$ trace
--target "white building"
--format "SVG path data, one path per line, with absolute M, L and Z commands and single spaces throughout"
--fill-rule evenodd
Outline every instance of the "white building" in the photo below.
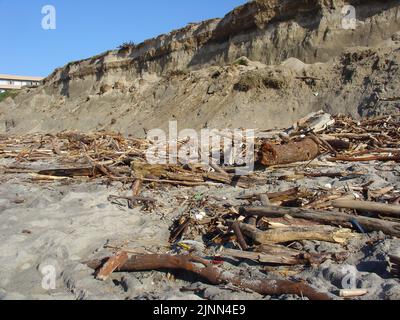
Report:
M 0 74 L 0 93 L 9 90 L 19 90 L 24 87 L 34 87 L 38 86 L 43 79 L 42 77 L 38 77 L 20 76 L 10 75 Z

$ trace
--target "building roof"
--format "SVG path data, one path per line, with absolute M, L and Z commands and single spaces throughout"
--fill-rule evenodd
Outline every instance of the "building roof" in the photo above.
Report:
M 4 74 L 0 74 L 0 80 L 8 80 L 25 81 L 40 81 L 44 79 L 43 77 L 24 76 L 8 75 Z
M 13 90 L 13 89 L 17 90 L 22 88 L 22 86 L 20 85 L 12 85 L 4 84 L 0 84 L 0 90 Z

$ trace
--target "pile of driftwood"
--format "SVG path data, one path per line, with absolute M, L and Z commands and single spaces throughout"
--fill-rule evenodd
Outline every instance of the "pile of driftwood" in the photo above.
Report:
M 226 259 L 250 260 L 259 263 L 268 272 L 270 266 L 298 266 L 317 265 L 328 259 L 340 262 L 346 257 L 346 251 L 321 254 L 311 254 L 290 248 L 287 244 L 303 240 L 325 241 L 344 245 L 351 239 L 372 231 L 380 231 L 389 236 L 400 237 L 400 196 L 393 187 L 379 190 L 369 190 L 368 185 L 358 187 L 363 199 L 343 190 L 331 190 L 313 191 L 294 188 L 281 192 L 244 195 L 237 199 L 249 202 L 240 208 L 211 204 L 204 198 L 195 199 L 188 205 L 187 209 L 171 228 L 171 247 L 178 245 L 185 247 L 184 255 L 131 254 L 122 248 L 112 256 L 102 261 L 94 260 L 87 263 L 95 269 L 97 278 L 102 280 L 106 279 L 115 271 L 131 271 L 176 269 L 190 271 L 211 284 L 227 283 L 267 295 L 295 294 L 313 299 L 331 299 L 328 294 L 317 291 L 306 284 L 287 280 L 280 281 L 245 279 L 225 271 L 218 264 Z M 245 188 L 267 182 L 268 173 L 280 168 L 292 168 L 291 174 L 282 175 L 281 179 L 292 181 L 316 177 L 341 177 L 360 176 L 364 172 L 326 172 L 315 168 L 334 167 L 336 162 L 362 162 L 366 164 L 377 161 L 395 163 L 400 161 L 400 114 L 359 121 L 341 115 L 334 117 L 320 112 L 305 117 L 286 130 L 276 131 L 258 131 L 256 145 L 257 171 L 246 176 L 235 176 L 235 167 L 225 167 L 214 164 L 151 165 L 145 162 L 145 153 L 151 142 L 143 139 L 125 138 L 121 135 L 113 133 L 86 134 L 67 132 L 56 135 L 30 135 L 22 137 L 0 136 L 0 158 L 10 158 L 15 160 L 14 165 L 1 168 L 4 173 L 29 173 L 35 181 L 49 181 L 99 178 L 121 182 L 130 186 L 131 196 L 110 195 L 110 201 L 126 200 L 129 207 L 144 204 L 147 209 L 152 210 L 156 207 L 156 199 L 141 196 L 143 184 L 155 189 L 160 184 L 188 187 L 223 183 L 234 187 Z M 199 234 L 203 236 L 205 247 L 220 246 L 219 254 L 208 259 L 200 257 L 194 240 Z M 53 167 L 45 170 L 33 171 L 23 164 L 37 161 L 45 161 L 54 163 Z M 191 208 L 201 208 L 209 213 L 195 216 L 189 213 Z M 398 257 L 391 257 L 394 273 L 398 274 Z M 362 295 L 364 291 L 351 292 L 345 291 L 340 296 Z
M 65 132 L 55 135 L 34 134 L 23 136 L 0 136 L 0 158 L 8 158 L 15 159 L 17 163 L 41 161 L 56 161 L 59 168 L 35 172 L 37 180 L 57 180 L 61 178 L 107 176 L 110 180 L 131 181 L 140 178 L 144 182 L 154 182 L 174 185 L 193 186 L 205 184 L 210 181 L 242 187 L 247 187 L 252 184 L 263 184 L 265 180 L 258 180 L 251 175 L 244 178 L 235 177 L 235 167 L 220 167 L 213 162 L 223 160 L 223 146 L 221 146 L 221 159 L 213 159 L 209 165 L 177 165 L 153 166 L 146 164 L 146 151 L 152 144 L 149 140 L 126 137 L 116 133 L 102 132 L 87 134 L 72 132 Z M 344 116 L 333 117 L 322 112 L 318 112 L 301 119 L 290 128 L 280 131 L 257 131 L 255 158 L 260 167 L 276 168 L 284 166 L 304 168 L 304 164 L 299 166 L 298 162 L 310 162 L 310 166 L 319 166 L 321 158 L 326 163 L 333 164 L 338 161 L 351 162 L 390 161 L 400 162 L 400 151 L 398 147 L 400 139 L 400 114 L 370 119 L 359 122 Z M 31 171 L 20 165 L 2 168 L 4 173 L 25 173 Z M 298 176 L 319 177 L 327 174 L 295 171 Z M 177 141 L 178 151 L 188 140 Z M 328 173 L 330 177 L 342 176 L 347 173 Z

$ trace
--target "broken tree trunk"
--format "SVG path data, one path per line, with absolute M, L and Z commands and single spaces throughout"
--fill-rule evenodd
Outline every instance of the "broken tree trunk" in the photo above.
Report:
M 324 224 L 328 224 L 347 227 L 351 226 L 351 221 L 354 220 L 358 222 L 366 231 L 381 231 L 388 235 L 400 237 L 400 223 L 393 222 L 379 219 L 352 215 L 337 212 L 327 211 L 320 211 L 306 210 L 299 208 L 287 208 L 281 207 L 270 206 L 266 207 L 244 207 L 240 208 L 240 214 L 247 216 L 278 217 L 284 217 L 285 215 L 289 215 L 293 217 L 318 222 Z
M 318 226 L 292 226 L 264 231 L 262 231 L 252 226 L 245 224 L 240 224 L 240 227 L 243 233 L 252 239 L 255 243 L 260 244 L 283 243 L 304 240 L 310 240 L 323 241 L 342 244 L 347 242 L 351 237 L 357 236 L 349 229 L 343 228 L 343 229 L 327 226 L 318 225 Z
M 318 156 L 320 152 L 319 150 L 319 146 L 313 139 L 307 138 L 297 142 L 291 142 L 287 144 L 281 145 L 275 145 L 268 143 L 264 143 L 261 147 L 259 154 L 260 163 L 265 166 L 270 166 L 284 164 L 288 164 L 296 162 L 307 161 L 312 160 Z
M 395 205 L 379 203 L 367 201 L 347 200 L 336 200 L 332 202 L 332 206 L 336 208 L 352 209 L 362 211 L 372 212 L 388 216 L 400 218 L 400 205 Z
M 244 289 L 249 289 L 263 295 L 273 295 L 278 296 L 284 294 L 291 294 L 308 297 L 311 300 L 331 300 L 328 294 L 318 291 L 306 284 L 301 282 L 295 282 L 287 280 L 281 280 L 245 279 L 231 273 L 223 270 L 213 265 L 206 260 L 198 257 L 177 255 L 178 256 L 166 255 L 136 255 L 131 257 L 122 265 L 117 268 L 116 271 L 125 272 L 160 270 L 170 269 L 171 270 L 184 270 L 196 274 L 208 282 L 215 285 L 225 283 L 229 283 Z M 87 263 L 89 267 L 96 270 L 102 266 L 104 261 L 98 260 L 94 260 Z

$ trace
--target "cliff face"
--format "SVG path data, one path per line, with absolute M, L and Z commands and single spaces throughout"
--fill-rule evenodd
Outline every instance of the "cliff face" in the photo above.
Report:
M 62 81 L 96 75 L 98 80 L 113 71 L 126 70 L 135 76 L 139 76 L 145 72 L 164 73 L 170 70 L 191 70 L 213 65 L 225 65 L 231 63 L 241 56 L 267 64 L 278 64 L 291 57 L 295 57 L 307 63 L 324 62 L 341 53 L 343 49 L 353 46 L 373 46 L 386 39 L 399 30 L 400 22 L 398 15 L 399 1 L 371 0 L 345 1 L 356 7 L 358 23 L 356 30 L 344 30 L 342 25 L 344 1 L 328 0 L 257 0 L 244 5 L 234 10 L 221 19 L 215 19 L 199 23 L 144 42 L 132 48 L 116 51 L 110 51 L 102 55 L 70 64 L 54 73 L 48 78 L 47 82 Z
M 346 60 L 345 56 L 351 48 L 366 47 L 375 52 L 376 56 L 384 55 L 396 63 L 397 32 L 400 28 L 399 1 L 362 0 L 345 2 L 356 7 L 357 25 L 355 30 L 344 29 L 342 25 L 344 0 L 260 0 L 250 2 L 234 10 L 221 19 L 215 19 L 195 24 L 134 46 L 108 52 L 82 61 L 74 62 L 54 71 L 39 89 L 21 93 L 15 100 L 0 104 L 1 119 L 7 122 L 6 131 L 56 131 L 66 129 L 94 130 L 111 129 L 137 134 L 143 132 L 144 127 L 163 126 L 166 121 L 175 119 L 195 128 L 207 125 L 265 127 L 277 125 L 284 125 L 307 112 L 322 108 L 359 115 L 374 112 L 368 102 L 374 89 L 359 75 L 369 71 L 360 61 Z M 356 68 L 350 82 L 342 78 L 344 68 Z M 344 87 L 350 90 L 354 84 L 354 93 L 342 107 Z M 389 77 L 387 70 L 375 70 L 378 82 Z M 358 80 L 366 87 L 361 95 L 355 84 Z M 236 60 L 244 56 L 251 60 L 244 63 Z M 311 74 L 321 80 L 304 80 Z M 250 81 L 250 85 L 241 88 L 242 81 Z M 269 85 L 276 80 L 282 85 Z M 285 112 L 286 116 L 282 119 L 279 112 Z M 374 59 L 361 54 L 364 59 Z M 370 106 L 366 113 L 365 105 Z M 219 115 L 224 121 L 218 120 Z M 357 52 L 365 50 L 358 48 Z

